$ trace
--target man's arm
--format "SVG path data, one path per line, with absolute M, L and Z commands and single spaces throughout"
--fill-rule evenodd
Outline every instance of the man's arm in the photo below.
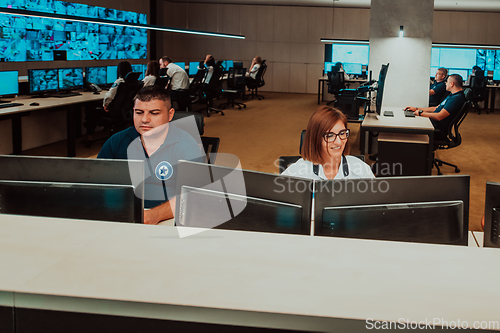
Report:
M 144 224 L 151 224 L 155 225 L 162 221 L 174 218 L 175 206 L 175 197 L 170 200 L 164 203 L 153 208 L 148 210 L 144 210 Z
M 440 121 L 444 119 L 450 115 L 450 114 L 447 110 L 443 108 L 440 112 L 436 113 L 423 110 L 425 111 L 421 113 L 420 116 L 427 117 L 433 120 Z M 418 112 L 415 112 L 415 114 L 418 114 Z
M 435 93 L 436 92 L 432 89 L 429 90 L 429 95 L 434 95 Z
M 415 115 L 419 115 L 418 112 L 418 110 L 423 110 L 425 112 L 434 112 L 437 107 L 438 106 L 434 107 L 420 108 L 409 106 L 408 106 L 404 109 L 407 110 L 414 111 Z

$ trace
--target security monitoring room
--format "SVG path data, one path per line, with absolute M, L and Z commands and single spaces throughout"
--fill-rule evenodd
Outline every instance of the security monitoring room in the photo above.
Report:
M 371 330 L 455 330 L 500 331 L 498 311 L 500 246 L 499 110 L 500 64 L 500 2 L 491 0 L 118 0 L 112 1 L 0 0 L 0 332 L 363 332 Z

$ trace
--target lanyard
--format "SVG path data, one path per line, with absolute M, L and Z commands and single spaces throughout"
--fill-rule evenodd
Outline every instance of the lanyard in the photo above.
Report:
M 347 160 L 345 156 L 343 154 L 342 157 L 342 166 L 344 177 L 347 177 L 349 174 L 349 170 Z M 315 165 L 317 164 L 313 165 L 313 171 L 315 175 L 319 177 L 319 165 Z

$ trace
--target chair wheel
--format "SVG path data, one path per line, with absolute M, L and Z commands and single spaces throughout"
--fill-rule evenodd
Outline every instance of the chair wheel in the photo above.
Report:
M 239 110 L 243 109 L 241 107 L 241 106 L 238 106 Z
M 456 168 L 455 169 L 455 173 L 460 173 L 460 169 Z
M 246 105 L 244 105 L 243 108 L 246 108 Z
M 444 175 L 440 172 L 438 172 L 438 175 Z

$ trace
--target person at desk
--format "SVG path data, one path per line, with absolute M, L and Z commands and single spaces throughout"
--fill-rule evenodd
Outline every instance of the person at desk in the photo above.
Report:
M 289 166 L 282 174 L 284 175 L 293 176 L 317 180 L 338 179 L 373 178 L 375 177 L 369 166 L 358 158 L 344 155 L 348 150 L 348 144 L 349 130 L 347 127 L 347 118 L 340 110 L 327 106 L 322 106 L 312 115 L 308 123 L 302 149 L 302 158 L 295 163 Z
M 461 109 L 466 100 L 463 90 L 463 80 L 461 76 L 457 74 L 451 74 L 446 81 L 446 90 L 450 92 L 449 96 L 437 106 L 434 107 L 420 108 L 408 106 L 404 110 L 411 110 L 416 115 L 429 118 L 437 131 L 439 132 L 435 133 L 435 139 L 443 139 L 446 137 L 449 125 Z
M 469 75 L 465 83 L 463 84 L 466 86 L 471 86 L 473 77 L 477 76 L 480 77 L 484 77 L 484 72 L 480 67 L 476 65 L 477 66 L 473 66 L 471 75 Z
M 438 68 L 436 72 L 434 82 L 430 85 L 429 96 L 429 106 L 436 106 L 443 100 L 446 90 L 446 85 L 445 80 L 448 72 L 446 68 Z
M 189 102 L 189 77 L 184 68 L 182 68 L 172 62 L 171 58 L 165 56 L 160 59 L 159 63 L 161 68 L 166 68 L 166 74 L 171 78 L 170 82 L 167 86 L 167 88 L 170 87 L 170 95 L 173 101 L 176 101 L 178 106 L 178 110 L 187 110 Z
M 113 84 L 109 90 L 106 94 L 103 101 L 103 107 L 106 112 L 110 111 L 109 110 L 108 107 L 109 105 L 113 100 L 116 95 L 116 93 L 120 84 L 125 83 L 125 79 L 126 75 L 130 72 L 132 72 L 132 68 L 130 63 L 127 61 L 121 61 L 117 66 L 117 74 L 118 78 Z
M 256 56 L 252 61 L 250 68 L 250 71 L 246 73 L 246 77 L 249 77 L 255 80 L 258 72 L 262 64 L 262 60 L 260 56 Z
M 147 67 L 143 81 L 144 85 L 142 86 L 147 86 L 154 85 L 156 81 L 156 80 L 159 76 L 160 64 L 156 61 L 152 60 L 148 62 Z
M 207 55 L 204 62 L 205 66 L 206 68 L 207 66 L 207 71 L 205 76 L 203 80 L 203 83 L 208 84 L 210 81 L 214 71 L 216 64 L 215 60 L 212 55 Z
M 148 86 L 141 89 L 134 98 L 134 111 L 133 116 L 134 126 L 115 134 L 105 142 L 97 158 L 145 160 L 145 173 L 144 220 L 144 224 L 155 224 L 174 217 L 176 180 L 175 180 L 177 165 L 179 160 L 203 161 L 201 149 L 191 135 L 169 123 L 173 118 L 175 111 L 171 106 L 170 97 L 166 89 L 158 86 Z
M 341 62 L 337 62 L 332 68 L 331 72 L 334 74 L 338 72 L 343 73 L 344 79 L 344 81 L 348 81 L 350 79 L 348 74 L 343 70 L 343 66 Z

